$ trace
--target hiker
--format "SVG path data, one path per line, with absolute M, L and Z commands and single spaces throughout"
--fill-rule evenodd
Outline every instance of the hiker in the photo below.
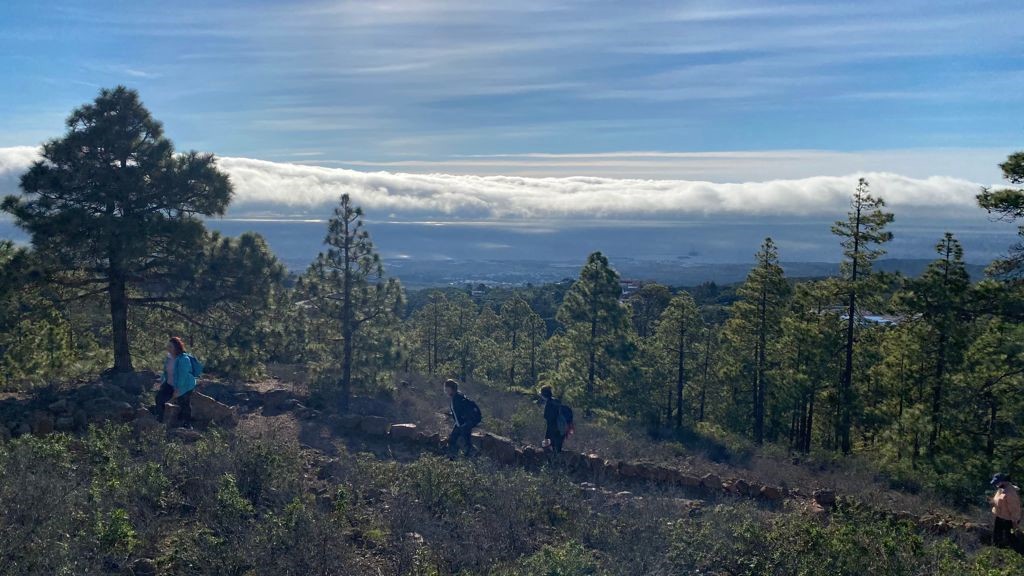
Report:
M 481 413 L 477 404 L 460 392 L 458 382 L 452 379 L 447 379 L 444 384 L 444 389 L 450 400 L 450 413 L 454 421 L 454 425 L 448 440 L 448 448 L 450 457 L 454 458 L 458 452 L 458 444 L 460 437 L 465 443 L 465 454 L 468 459 L 472 453 L 472 445 L 471 436 L 473 428 L 479 425 L 482 419 Z
M 549 447 L 556 453 L 560 453 L 565 439 L 573 432 L 573 414 L 570 408 L 554 398 L 552 388 L 546 385 L 541 388 L 540 394 L 545 404 L 544 411 L 544 417 L 546 425 L 545 440 L 545 447 Z
M 196 386 L 196 379 L 202 372 L 202 364 L 192 355 L 186 352 L 185 345 L 180 337 L 171 337 L 167 346 L 167 354 L 161 378 L 161 385 L 156 397 L 156 412 L 159 420 L 163 422 L 166 404 L 172 400 L 180 407 L 179 420 L 183 425 L 189 425 L 191 420 L 191 395 Z
M 993 506 L 991 510 L 994 517 L 993 542 L 998 547 L 1011 547 L 1014 543 L 1013 532 L 1018 529 L 1022 518 L 1021 502 L 1018 488 L 1011 483 L 1009 475 L 1001 473 L 997 473 L 992 477 L 990 484 L 997 489 L 991 500 Z

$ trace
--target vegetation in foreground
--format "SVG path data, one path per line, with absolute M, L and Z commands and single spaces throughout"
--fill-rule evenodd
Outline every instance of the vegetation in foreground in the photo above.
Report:
M 97 427 L 84 436 L 23 437 L 0 446 L 0 503 L 6 512 L 0 518 L 0 574 L 424 574 L 538 575 L 655 574 L 1002 575 L 1021 574 L 1024 562 L 1016 553 L 993 549 L 966 549 L 954 541 L 922 535 L 910 524 L 879 520 L 860 510 L 839 508 L 826 523 L 805 514 L 767 511 L 747 502 L 726 500 L 696 508 L 668 493 L 638 492 L 632 497 L 586 492 L 556 471 L 536 473 L 495 467 L 486 460 L 454 462 L 431 456 L 405 463 L 344 451 L 330 460 L 300 447 L 285 425 L 275 428 L 270 419 L 252 419 L 236 432 L 209 433 L 192 445 L 166 441 L 162 432 L 134 436 L 127 427 Z

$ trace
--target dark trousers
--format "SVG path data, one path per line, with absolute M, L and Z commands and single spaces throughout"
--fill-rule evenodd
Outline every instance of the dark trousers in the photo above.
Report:
M 174 393 L 174 387 L 164 382 L 161 386 L 156 395 L 156 416 L 162 422 L 164 418 L 166 404 L 171 401 Z M 191 421 L 191 390 L 175 399 L 173 403 L 180 407 L 180 411 L 178 416 L 179 422 L 186 424 Z
M 565 437 L 558 432 L 557 428 L 553 430 L 547 430 L 546 437 L 550 442 L 550 447 L 554 453 L 561 453 Z
M 448 449 L 449 455 L 454 456 L 458 454 L 458 444 L 460 439 L 463 439 L 465 446 L 465 454 L 467 457 L 471 456 L 472 450 L 472 444 L 471 437 L 473 426 L 464 425 L 462 426 L 455 426 L 451 432 L 448 439 Z
M 1014 542 L 1012 531 L 1013 527 L 1013 523 L 1011 521 L 1000 518 L 995 518 L 993 534 L 993 544 L 999 547 L 1008 548 L 1012 546 Z

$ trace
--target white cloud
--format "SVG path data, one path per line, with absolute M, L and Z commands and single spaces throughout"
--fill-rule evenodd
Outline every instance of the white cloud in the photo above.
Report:
M 867 177 L 875 194 L 884 198 L 895 211 L 949 213 L 972 209 L 979 184 L 960 178 L 941 176 L 916 178 L 885 172 L 727 183 L 698 180 L 617 178 L 589 176 L 547 177 L 430 173 L 372 172 L 227 157 L 220 159 L 220 166 L 229 173 L 237 191 L 230 215 L 300 216 L 326 215 L 341 194 L 348 193 L 373 216 L 464 218 L 498 219 L 589 218 L 657 218 L 701 214 L 758 215 L 811 215 L 844 213 L 858 176 Z M 35 157 L 34 147 L 0 148 L 0 192 L 15 192 L 17 177 Z M 734 153 L 733 160 L 752 154 L 755 158 L 782 158 L 791 153 Z

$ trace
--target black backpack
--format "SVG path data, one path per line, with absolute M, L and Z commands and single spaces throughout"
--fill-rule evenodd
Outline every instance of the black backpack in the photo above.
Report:
M 469 407 L 469 416 L 466 424 L 474 427 L 479 425 L 482 421 L 482 414 L 478 405 L 473 401 L 467 397 L 466 401 Z
M 559 433 L 563 436 L 568 435 L 573 428 L 573 412 L 571 408 L 564 404 L 560 404 L 557 425 Z

